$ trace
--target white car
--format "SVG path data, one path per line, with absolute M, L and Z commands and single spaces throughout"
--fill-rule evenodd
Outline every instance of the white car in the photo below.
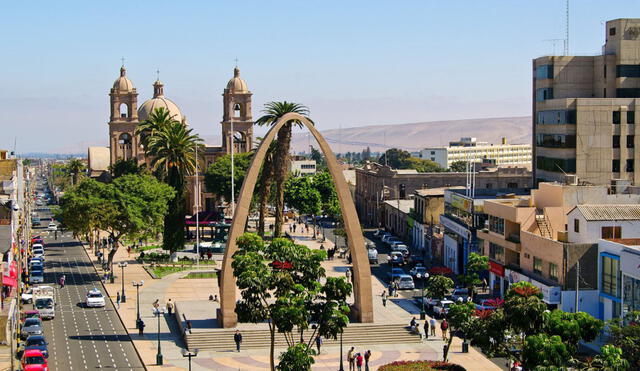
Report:
M 33 301 L 33 295 L 32 288 L 29 288 L 29 289 L 23 292 L 22 291 L 21 297 L 22 303 L 32 303 Z
M 50 222 L 47 229 L 50 231 L 57 231 L 58 227 L 57 226 L 54 222 Z
M 450 300 L 442 300 L 437 304 L 433 307 L 434 313 L 441 318 L 445 317 L 448 313 L 449 312 L 449 308 L 454 302 Z
M 86 296 L 85 303 L 86 307 L 105 307 L 106 303 L 105 304 L 105 299 L 101 292 L 98 290 L 94 288 L 88 292 Z
M 34 248 L 32 251 L 34 259 L 35 258 L 39 258 L 44 259 L 45 253 L 44 249 L 41 247 L 39 248 Z

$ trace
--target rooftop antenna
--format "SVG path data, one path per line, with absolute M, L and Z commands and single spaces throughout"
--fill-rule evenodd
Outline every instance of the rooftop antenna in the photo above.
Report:
M 125 63 L 125 58 L 123 57 L 121 57 L 122 64 L 123 68 Z
M 567 56 L 569 55 L 569 4 L 569 0 L 566 0 L 566 12 L 565 33 L 564 55 Z
M 160 70 L 159 69 L 156 70 L 157 75 L 157 79 L 159 82 L 159 78 Z

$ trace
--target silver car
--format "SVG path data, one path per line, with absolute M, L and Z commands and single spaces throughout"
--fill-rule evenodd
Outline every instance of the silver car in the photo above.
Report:
M 25 340 L 28 336 L 35 335 L 43 335 L 43 328 L 41 320 L 38 318 L 27 318 L 23 324 L 20 335 L 21 339 Z

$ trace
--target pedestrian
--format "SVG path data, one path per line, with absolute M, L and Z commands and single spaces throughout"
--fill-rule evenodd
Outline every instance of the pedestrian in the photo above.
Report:
M 444 318 L 440 325 L 442 332 L 442 338 L 444 342 L 445 340 L 446 342 L 447 338 L 448 323 L 446 319 L 447 318 Z
M 319 335 L 318 335 L 315 340 L 318 353 L 319 355 L 321 351 L 321 347 L 323 343 L 322 337 Z
M 236 348 L 237 352 L 240 352 L 240 346 L 242 342 L 242 335 L 239 330 L 236 330 L 235 334 L 234 335 L 234 341 L 236 345 Z
M 139 323 L 139 335 L 142 336 L 144 335 L 144 328 L 145 326 L 144 321 L 141 320 Z
M 325 248 L 323 244 L 320 245 L 320 250 L 325 250 Z
M 349 371 L 355 371 L 355 353 L 354 346 L 353 348 L 352 346 L 347 355 L 347 359 L 349 364 Z
M 371 356 L 371 352 L 372 351 L 368 350 L 364 352 L 365 367 L 365 371 L 369 371 L 369 360 Z
M 59 285 L 60 283 L 61 288 L 64 288 L 66 279 L 66 276 L 64 275 L 62 275 L 59 280 Z
M 117 293 L 116 301 L 117 309 L 121 308 L 120 307 L 121 297 L 119 290 Z
M 213 301 L 216 302 L 220 301 L 218 299 L 218 295 L 214 295 Z
M 486 292 L 487 288 L 487 282 L 486 278 L 484 278 L 482 284 L 483 293 L 484 292 Z
M 394 281 L 393 284 L 394 293 L 394 297 L 398 297 L 398 285 L 397 281 Z
M 362 371 L 363 359 L 363 357 L 361 353 L 357 353 L 356 360 L 357 367 L 358 371 Z
M 174 305 L 170 298 L 169 298 L 167 303 L 166 305 L 167 311 L 169 315 L 170 316 L 171 316 L 173 311 Z
M 432 318 L 429 320 L 430 324 L 430 330 L 431 336 L 436 336 L 436 329 L 437 321 L 433 318 Z
M 345 273 L 347 280 L 350 281 L 351 279 L 351 273 L 350 269 L 347 269 L 347 271 Z
M 212 258 L 212 253 L 211 251 L 207 251 L 207 256 L 208 260 L 211 260 Z
M 154 309 L 156 309 L 156 311 L 159 307 L 159 299 L 156 299 L 156 300 L 153 304 Z
M 128 257 L 130 257 L 130 255 L 132 248 L 133 247 L 129 246 L 127 248 Z
M 293 223 L 290 223 L 289 226 L 289 232 L 292 233 L 293 233 Z
M 381 294 L 383 306 L 386 307 L 387 302 L 388 298 L 388 294 L 387 294 L 386 290 L 383 290 L 383 293 Z
M 416 318 L 414 316 L 410 322 L 410 326 L 411 332 L 415 334 L 420 332 L 418 331 L 417 326 Z
M 296 233 L 297 225 L 295 224 L 293 224 L 293 233 Z
M 424 332 L 424 340 L 428 340 L 429 334 L 429 323 L 426 319 L 423 326 Z

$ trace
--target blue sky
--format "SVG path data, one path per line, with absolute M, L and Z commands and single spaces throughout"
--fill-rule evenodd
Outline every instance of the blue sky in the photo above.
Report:
M 514 1 L 303 1 L 121 1 L 5 2 L 0 13 L 0 85 L 0 148 L 12 148 L 16 136 L 19 151 L 76 151 L 97 144 L 107 145 L 108 91 L 118 74 L 121 56 L 125 58 L 128 74 L 139 91 L 139 104 L 150 98 L 157 68 L 165 85 L 165 95 L 177 103 L 197 133 L 206 136 L 219 135 L 222 91 L 232 73 L 235 57 L 254 96 L 254 118 L 265 101 L 290 100 L 307 104 L 320 129 L 450 119 L 531 115 L 531 58 L 554 53 L 554 43 L 546 40 L 564 38 L 564 0 Z M 571 4 L 570 54 L 598 54 L 604 41 L 604 20 L 640 16 L 640 1 L 573 0 Z M 562 53 L 562 42 L 555 43 L 555 55 Z

